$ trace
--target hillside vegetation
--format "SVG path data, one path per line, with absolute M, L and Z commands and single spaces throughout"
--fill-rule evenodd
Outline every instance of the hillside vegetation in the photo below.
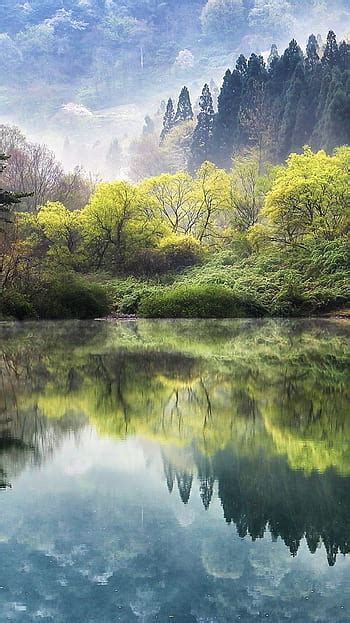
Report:
M 2 315 L 20 317 L 93 317 L 106 314 L 109 310 L 158 317 L 208 317 L 311 314 L 337 309 L 349 305 L 350 263 L 349 227 L 350 217 L 350 147 L 337 148 L 331 156 L 322 151 L 315 153 L 308 146 L 302 154 L 291 154 L 286 163 L 260 173 L 258 157 L 254 151 L 236 159 L 230 172 L 206 161 L 192 177 L 189 173 L 166 174 L 144 180 L 138 184 L 121 181 L 98 184 L 88 204 L 81 209 L 69 210 L 60 202 L 49 202 L 33 212 L 11 214 L 12 203 L 20 200 L 15 194 L 3 192 L 3 200 L 11 203 L 2 214 L 1 291 Z

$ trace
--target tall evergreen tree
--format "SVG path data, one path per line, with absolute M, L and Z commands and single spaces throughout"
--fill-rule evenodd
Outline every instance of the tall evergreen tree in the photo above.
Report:
M 247 68 L 247 77 L 249 81 L 256 80 L 261 81 L 266 79 L 266 69 L 264 60 L 262 56 L 259 56 L 253 53 L 250 57 L 248 61 Z
M 193 479 L 193 475 L 184 471 L 182 472 L 177 472 L 176 475 L 179 493 L 182 501 L 186 506 L 188 502 L 190 497 L 192 487 Z
M 322 59 L 322 63 L 326 66 L 330 68 L 334 67 L 337 63 L 339 58 L 339 51 L 336 37 L 335 33 L 331 30 L 327 36 L 327 41 L 324 53 Z
M 280 57 L 278 51 L 277 45 L 276 44 L 272 44 L 269 56 L 268 55 L 267 66 L 269 72 L 274 65 L 276 63 L 277 63 Z
M 146 115 L 144 119 L 143 134 L 144 135 L 151 135 L 153 134 L 155 129 L 154 122 L 150 116 L 148 115 Z
M 350 75 L 346 72 L 342 75 L 339 70 L 329 72 L 329 77 L 327 93 L 320 117 L 317 129 L 318 133 L 318 143 L 320 147 L 323 147 L 330 151 L 337 146 L 350 143 L 350 125 L 349 121 L 350 115 Z
M 218 101 L 219 93 L 220 92 L 216 83 L 213 79 L 211 79 L 210 84 L 210 90 L 212 95 L 213 103 L 214 110 L 217 110 L 218 105 Z
M 344 41 L 342 41 L 339 46 L 338 63 L 339 67 L 341 71 L 350 71 L 350 44 Z
M 168 134 L 173 128 L 175 124 L 175 114 L 173 102 L 171 98 L 169 98 L 163 120 L 163 127 L 160 138 L 160 143 L 162 143 Z
M 216 163 L 222 167 L 229 167 L 233 153 L 234 145 L 237 141 L 238 136 L 239 114 L 241 105 L 242 87 L 242 78 L 240 73 L 236 69 L 232 72 L 228 69 L 225 74 L 223 83 L 218 100 L 218 112 L 215 119 L 213 134 L 213 153 Z
M 175 125 L 181 123 L 191 120 L 193 120 L 193 112 L 189 93 L 188 89 L 185 85 L 181 90 L 178 102 L 177 110 L 175 116 Z
M 338 46 L 335 34 L 330 30 L 326 46 L 314 35 L 310 35 L 307 43 L 305 58 L 297 41 L 293 39 L 280 58 L 276 46 L 272 46 L 267 68 L 262 57 L 252 53 L 248 60 L 242 55 L 238 58 L 235 71 L 226 71 L 218 101 L 218 111 L 216 115 L 201 107 L 192 147 L 192 161 L 194 168 L 206 159 L 211 159 L 221 167 L 229 167 L 233 153 L 250 146 L 257 148 L 263 161 L 266 157 L 276 159 L 284 158 L 292 150 L 300 150 L 306 142 L 316 149 L 323 147 L 330 148 L 347 140 L 349 129 L 349 94 L 350 45 L 344 42 Z M 202 104 L 207 100 L 202 94 Z
M 306 57 L 305 64 L 307 69 L 313 70 L 320 60 L 319 51 L 319 47 L 316 36 L 312 34 L 309 37 L 308 42 L 306 48 Z
M 297 66 L 304 59 L 303 54 L 301 49 L 296 40 L 293 38 L 288 47 L 285 51 L 281 59 L 284 78 L 285 82 L 291 79 Z
M 247 73 L 247 60 L 246 58 L 242 53 L 238 58 L 236 62 L 236 71 L 244 78 L 246 77 Z
M 28 197 L 30 194 L 17 193 L 0 188 L 0 232 L 4 230 L 6 224 L 10 224 L 12 221 L 12 215 L 13 207 L 19 204 L 22 198 Z M 4 172 L 7 163 L 10 157 L 4 154 L 0 154 L 0 174 Z
M 202 163 L 209 159 L 211 155 L 214 123 L 214 111 L 212 97 L 208 84 L 205 84 L 199 101 L 199 107 L 200 111 L 197 118 L 197 124 L 193 136 L 191 153 L 192 151 L 191 168 L 194 170 L 198 168 Z

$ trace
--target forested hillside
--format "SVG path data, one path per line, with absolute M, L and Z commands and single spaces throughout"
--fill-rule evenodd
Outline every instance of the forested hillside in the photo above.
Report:
M 197 124 L 192 124 L 194 116 L 190 96 L 186 87 L 181 92 L 177 108 L 170 98 L 165 112 L 160 142 L 164 152 L 170 154 L 176 148 L 182 155 L 182 161 L 192 171 L 208 160 L 226 168 L 230 167 L 232 158 L 245 148 L 257 148 L 260 162 L 281 162 L 291 151 L 300 151 L 305 143 L 316 149 L 324 148 L 330 150 L 341 144 L 350 142 L 350 45 L 344 41 L 338 43 L 334 32 L 330 31 L 324 44 L 312 34 L 308 39 L 305 54 L 294 38 L 280 57 L 276 44 L 272 48 L 266 63 L 263 57 L 252 53 L 248 59 L 241 53 L 234 68 L 226 71 L 220 93 L 215 99 L 209 85 L 204 86 L 198 105 Z
M 0 110 L 6 114 L 10 103 L 15 108 L 15 112 L 25 118 L 44 112 L 48 118 L 63 104 L 70 101 L 94 108 L 101 108 L 163 93 L 164 87 L 180 80 L 195 81 L 202 76 L 207 80 L 241 51 L 245 53 L 266 51 L 273 43 L 285 43 L 290 32 L 298 33 L 303 37 L 314 28 L 323 32 L 331 26 L 343 35 L 350 27 L 346 17 L 347 0 L 336 0 L 330 4 L 320 0 L 305 0 L 302 4 L 302 18 L 300 19 L 300 2 L 296 0 L 167 0 L 32 0 L 25 2 L 2 0 L 0 8 L 0 50 L 2 61 L 0 70 L 1 84 Z

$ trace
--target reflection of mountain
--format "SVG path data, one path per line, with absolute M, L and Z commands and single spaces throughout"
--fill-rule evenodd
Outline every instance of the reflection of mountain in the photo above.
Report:
M 348 375 L 350 370 L 350 348 L 346 339 L 349 329 L 347 324 L 268 322 L 151 323 L 145 322 L 111 325 L 101 323 L 89 324 L 74 323 L 2 329 L 1 377 L 4 390 L 0 406 L 0 487 L 9 484 L 28 460 L 38 462 L 50 454 L 66 435 L 79 429 L 83 421 L 90 421 L 101 434 L 111 437 L 141 436 L 161 444 L 168 491 L 178 489 L 181 500 L 186 504 L 197 481 L 204 508 L 209 508 L 216 482 L 226 521 L 235 523 L 240 536 L 262 537 L 267 527 L 274 538 L 280 536 L 294 555 L 304 535 L 312 552 L 323 541 L 330 564 L 334 564 L 337 553 L 349 551 L 350 432 Z

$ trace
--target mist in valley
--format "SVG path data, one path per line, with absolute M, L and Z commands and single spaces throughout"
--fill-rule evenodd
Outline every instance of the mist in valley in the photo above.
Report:
M 149 172 L 141 166 L 147 154 L 155 150 L 161 132 L 166 103 L 170 96 L 176 104 L 181 87 L 189 87 L 195 120 L 198 113 L 198 102 L 204 82 L 211 85 L 215 109 L 223 77 L 227 67 L 233 68 L 239 55 L 262 54 L 266 60 L 272 44 L 276 43 L 281 54 L 294 36 L 304 50 L 309 33 L 320 34 L 324 42 L 329 30 L 334 29 L 340 41 L 350 29 L 345 1 L 339 0 L 330 4 L 322 0 L 301 1 L 253 0 L 188 0 L 161 2 L 154 0 L 46 0 L 21 3 L 4 1 L 0 10 L 0 51 L 3 59 L 0 98 L 0 123 L 18 126 L 30 142 L 47 144 L 68 172 L 79 166 L 96 179 L 131 179 L 143 177 Z M 175 157 L 175 163 L 164 168 L 180 166 L 182 162 Z

